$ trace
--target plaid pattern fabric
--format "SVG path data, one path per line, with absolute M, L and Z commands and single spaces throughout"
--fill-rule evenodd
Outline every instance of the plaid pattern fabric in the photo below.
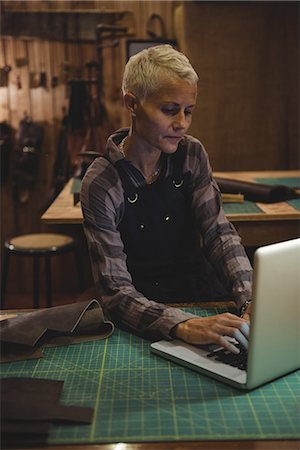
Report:
M 151 339 L 171 338 L 171 330 L 177 324 L 194 316 L 179 309 L 147 299 L 133 287 L 131 276 L 127 269 L 126 256 L 120 234 L 117 228 L 124 213 L 124 194 L 122 184 L 114 164 L 123 157 L 117 146 L 128 133 L 128 129 L 121 129 L 112 135 L 107 142 L 105 158 L 99 157 L 89 167 L 82 182 L 81 203 L 84 220 L 84 229 L 87 240 L 95 285 L 101 297 L 100 301 L 105 311 L 116 325 Z M 252 269 L 239 237 L 233 226 L 226 218 L 223 210 L 220 191 L 212 176 L 212 172 L 206 151 L 198 140 L 187 134 L 181 143 L 187 150 L 183 170 L 191 172 L 193 189 L 192 196 L 192 206 L 207 257 L 217 272 L 220 278 L 238 305 L 251 298 Z M 130 162 L 126 160 L 126 169 L 135 187 L 143 186 L 145 179 Z M 172 155 L 168 155 L 165 174 L 167 178 L 172 172 Z

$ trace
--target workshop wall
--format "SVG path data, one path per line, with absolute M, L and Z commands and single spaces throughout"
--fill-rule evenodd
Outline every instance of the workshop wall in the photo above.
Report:
M 214 170 L 268 170 L 295 169 L 300 167 L 299 124 L 299 2 L 219 2 L 184 2 L 181 10 L 177 12 L 175 24 L 182 31 L 182 50 L 188 55 L 200 77 L 198 103 L 190 133 L 201 139 L 207 149 Z
M 41 224 L 40 217 L 50 203 L 57 190 L 57 182 L 69 171 L 75 170 L 62 158 L 61 170 L 57 174 L 55 162 L 58 155 L 66 145 L 76 165 L 76 155 L 85 145 L 90 150 L 101 150 L 92 146 L 96 143 L 89 139 L 89 125 L 95 125 L 96 134 L 103 142 L 110 131 L 128 124 L 128 118 L 123 108 L 120 88 L 123 69 L 127 58 L 126 39 L 173 39 L 173 2 L 99 1 L 3 1 L 1 11 L 2 32 L 0 54 L 1 81 L 0 90 L 0 122 L 11 127 L 10 149 L 8 153 L 5 174 L 2 178 L 1 193 L 2 214 L 1 219 L 1 248 L 6 238 L 21 234 L 42 231 L 61 231 L 76 236 L 82 244 L 82 253 L 86 257 L 85 239 L 80 226 L 69 227 L 65 226 L 54 227 Z M 65 132 L 65 118 L 69 111 L 71 96 L 72 80 L 94 80 L 89 86 L 89 99 L 90 111 L 93 116 L 89 124 L 68 134 L 67 139 Z M 16 168 L 18 153 L 24 145 L 24 128 L 31 122 L 42 127 L 43 133 L 42 144 L 37 153 L 38 165 L 36 171 L 29 170 L 33 176 L 29 183 L 25 168 Z M 29 291 L 31 287 L 31 269 L 26 262 L 12 257 L 8 291 Z M 97 50 L 96 27 L 99 23 L 127 28 L 127 33 L 104 33 L 101 40 L 103 69 L 99 72 L 92 64 L 89 71 L 89 63 L 100 61 Z M 68 289 L 76 284 L 66 269 L 66 256 L 61 262 L 57 259 L 54 269 L 54 289 Z M 107 115 L 107 120 L 103 121 L 102 111 L 97 108 L 99 86 L 101 90 L 101 99 Z M 87 276 L 89 281 L 89 264 L 86 260 Z M 73 109 L 80 116 L 80 108 Z M 73 267 L 72 261 L 69 266 L 71 272 Z

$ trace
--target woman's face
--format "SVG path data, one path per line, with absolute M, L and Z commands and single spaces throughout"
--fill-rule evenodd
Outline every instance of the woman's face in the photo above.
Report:
M 143 141 L 144 148 L 154 148 L 166 153 L 171 153 L 175 152 L 180 141 L 191 125 L 192 119 L 192 113 L 196 103 L 197 93 L 197 84 L 191 84 L 184 80 L 165 78 L 159 89 L 142 101 L 136 100 L 134 111 L 134 130 L 138 138 Z

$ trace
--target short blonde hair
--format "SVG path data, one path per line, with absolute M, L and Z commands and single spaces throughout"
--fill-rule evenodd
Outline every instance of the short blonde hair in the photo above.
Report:
M 174 78 L 178 77 L 185 80 L 191 84 L 197 84 L 199 77 L 186 56 L 182 53 L 176 50 L 170 44 L 164 44 L 145 49 L 131 57 L 126 64 L 123 77 L 122 88 L 123 95 L 128 92 L 132 93 L 142 100 L 159 88 L 162 78 L 168 76 Z

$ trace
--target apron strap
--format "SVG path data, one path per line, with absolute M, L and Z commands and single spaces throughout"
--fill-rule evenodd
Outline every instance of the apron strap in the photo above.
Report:
M 137 188 L 134 186 L 126 169 L 126 165 L 127 163 L 124 159 L 120 159 L 115 163 L 115 167 L 117 170 L 121 180 L 124 192 L 124 198 L 131 203 L 135 203 L 138 199 L 138 195 Z
M 163 175 L 166 171 L 168 163 L 172 164 L 171 168 L 172 174 L 173 183 L 176 188 L 178 188 L 182 186 L 184 182 L 184 177 L 183 164 L 185 160 L 186 156 L 186 149 L 182 146 L 179 145 L 178 150 L 172 155 L 161 154 L 162 162 L 162 173 Z M 131 203 L 135 203 L 138 199 L 138 189 L 133 184 L 126 168 L 128 162 L 123 159 L 116 161 L 115 165 L 120 177 L 124 191 L 124 195 L 125 199 Z

